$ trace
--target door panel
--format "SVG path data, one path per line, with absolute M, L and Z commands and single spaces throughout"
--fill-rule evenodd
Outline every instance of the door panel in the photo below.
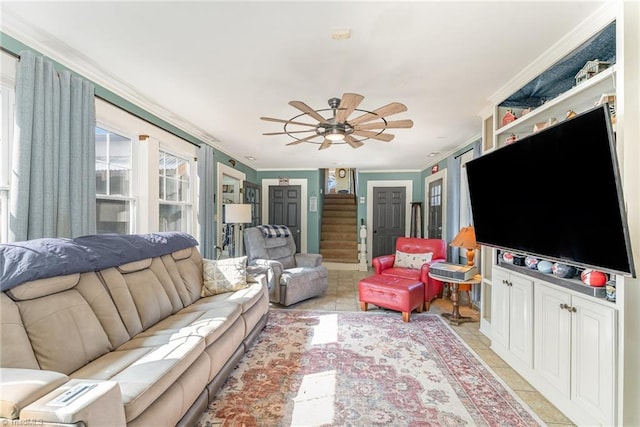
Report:
M 428 200 L 428 221 L 427 238 L 433 238 L 442 239 L 443 206 L 442 200 L 443 200 L 442 194 L 443 182 L 442 178 L 429 183 L 428 192 L 429 195 Z
M 373 230 L 372 253 L 372 257 L 395 253 L 395 244 L 397 238 L 405 235 L 406 193 L 405 187 L 373 187 L 373 194 L 374 203 L 373 210 Z
M 300 253 L 300 235 L 301 231 L 300 227 L 301 221 L 301 186 L 297 185 L 291 186 L 269 186 L 269 224 L 276 225 L 286 225 L 292 233 L 296 246 L 296 251 Z

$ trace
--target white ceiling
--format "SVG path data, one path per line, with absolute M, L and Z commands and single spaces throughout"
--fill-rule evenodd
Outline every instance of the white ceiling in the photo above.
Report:
M 420 2 L 308 1 L 90 2 L 15 2 L 1 1 L 1 30 L 139 105 L 184 130 L 206 141 L 255 169 L 304 169 L 342 166 L 373 170 L 424 169 L 434 161 L 426 155 L 437 151 L 441 157 L 481 135 L 481 111 L 487 107 L 489 98 L 512 78 L 603 4 L 599 1 L 544 2 L 540 1 L 440 1 Z M 392 116 L 390 120 L 413 119 L 414 128 L 387 131 L 396 135 L 392 142 L 369 140 L 360 149 L 338 144 L 321 152 L 315 144 L 285 145 L 293 140 L 286 136 L 262 136 L 263 132 L 278 132 L 283 125 L 260 120 L 261 116 L 288 119 L 301 113 L 287 103 L 292 100 L 302 101 L 315 109 L 328 108 L 327 100 L 347 92 L 359 93 L 365 97 L 358 108 L 370 111 L 394 101 L 406 104 L 408 111 Z M 332 30 L 351 29 L 350 40 L 331 40 Z

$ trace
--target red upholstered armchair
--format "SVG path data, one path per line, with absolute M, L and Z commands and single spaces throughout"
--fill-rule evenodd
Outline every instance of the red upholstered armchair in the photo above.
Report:
M 428 276 L 430 267 L 433 263 L 446 261 L 446 242 L 441 239 L 429 239 L 419 238 L 399 237 L 396 242 L 396 254 L 385 255 L 374 258 L 372 261 L 376 274 L 401 277 L 420 281 L 424 284 L 425 294 L 425 309 L 429 310 L 430 303 L 435 297 L 441 293 L 443 285 L 441 281 L 433 279 Z

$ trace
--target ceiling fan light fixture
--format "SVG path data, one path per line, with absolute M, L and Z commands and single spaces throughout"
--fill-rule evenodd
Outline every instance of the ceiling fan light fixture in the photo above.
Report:
M 326 135 L 325 133 L 325 138 L 333 142 L 339 141 L 343 140 L 345 136 L 343 132 L 341 130 L 337 129 L 331 129 Z

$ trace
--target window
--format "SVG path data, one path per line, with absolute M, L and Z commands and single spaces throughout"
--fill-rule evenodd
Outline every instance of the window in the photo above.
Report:
M 159 231 L 176 231 L 191 232 L 191 224 L 192 204 L 190 174 L 191 166 L 191 162 L 187 159 L 174 155 L 160 149 L 159 154 Z
M 10 193 L 11 147 L 13 135 L 14 121 L 14 90 L 7 85 L 0 85 L 0 86 L 0 97 L 1 95 L 0 110 L 1 129 L 0 136 L 0 243 L 4 243 L 8 242 L 9 209 Z
M 96 228 L 98 233 L 109 233 L 128 234 L 133 231 L 132 223 L 134 203 L 131 190 L 132 182 L 132 143 L 131 139 L 98 127 L 95 131 L 96 149 Z

